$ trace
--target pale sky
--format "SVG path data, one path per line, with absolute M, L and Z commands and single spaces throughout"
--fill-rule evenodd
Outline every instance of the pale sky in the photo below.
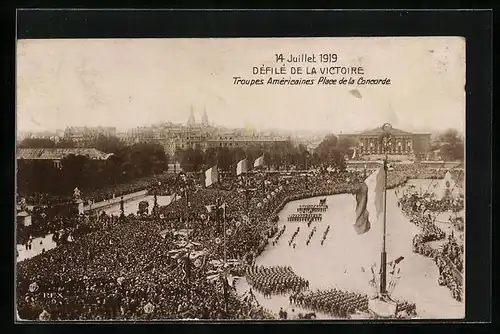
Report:
M 232 127 L 277 128 L 289 130 L 318 130 L 335 132 L 351 132 L 379 126 L 387 122 L 400 129 L 410 131 L 442 130 L 450 127 L 465 132 L 465 40 L 457 37 L 379 38 L 358 38 L 188 39 L 139 39 L 19 40 L 17 46 L 17 131 L 51 131 L 69 126 L 114 126 L 119 130 L 161 122 L 186 123 L 192 105 L 198 123 L 205 107 L 210 121 L 218 125 Z M 233 75 L 248 79 L 288 78 L 319 79 L 319 68 L 328 66 L 364 66 L 364 78 L 390 78 L 392 85 L 364 86 L 316 85 L 310 86 L 238 86 L 233 84 Z M 339 61 L 334 64 L 316 63 L 312 64 L 300 63 L 301 67 L 316 67 L 318 75 L 252 75 L 253 66 L 276 66 L 275 53 L 292 54 L 336 53 Z M 361 99 L 348 92 L 354 89 L 359 91 Z M 340 79 L 343 75 L 325 75 L 331 79 Z M 293 64 L 286 63 L 288 72 Z

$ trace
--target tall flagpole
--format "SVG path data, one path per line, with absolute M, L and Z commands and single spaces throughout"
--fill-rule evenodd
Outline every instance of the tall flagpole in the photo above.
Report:
M 387 212 L 386 208 L 387 198 L 387 154 L 384 163 L 384 191 L 383 202 L 384 206 L 383 211 L 384 209 L 383 224 L 383 230 L 381 258 L 381 266 L 380 289 L 380 294 L 384 295 L 387 293 L 386 284 L 387 259 L 386 246 L 386 239 L 387 217 Z
M 387 123 L 382 126 L 384 133 L 382 136 L 382 143 L 384 151 L 385 157 L 383 165 L 384 173 L 384 184 L 383 207 L 384 214 L 383 219 L 382 248 L 381 253 L 381 259 L 380 282 L 380 293 L 382 296 L 387 295 L 387 264 L 386 241 L 387 219 L 387 188 L 388 166 L 388 156 L 387 147 L 389 143 L 390 139 L 390 133 L 391 125 Z

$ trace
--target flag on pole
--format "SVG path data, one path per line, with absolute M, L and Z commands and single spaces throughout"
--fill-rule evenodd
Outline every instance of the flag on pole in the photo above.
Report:
M 208 187 L 213 184 L 218 182 L 218 172 L 217 165 L 214 166 L 205 171 L 205 183 L 206 187 Z
M 264 164 L 264 156 L 262 155 L 261 157 L 257 158 L 254 162 L 254 168 L 256 167 L 263 166 Z
M 215 205 L 207 205 L 209 206 L 205 206 L 207 210 L 208 213 L 212 212 L 213 208 L 214 210 Z
M 366 183 L 362 183 L 355 194 L 356 198 L 356 204 L 357 202 L 355 213 L 356 211 L 356 220 L 354 226 L 354 228 L 357 234 L 363 234 L 369 231 L 371 227 L 371 224 L 369 220 L 369 214 L 367 209 L 368 193 L 368 187 Z
M 376 172 L 369 176 L 356 192 L 356 221 L 354 225 L 354 228 L 358 235 L 368 232 L 371 228 L 371 224 L 369 220 L 370 213 L 371 211 L 377 221 L 383 211 L 383 196 L 385 184 L 385 176 L 386 178 L 384 167 L 380 167 Z
M 383 212 L 383 197 L 386 180 L 386 173 L 383 166 L 377 172 L 375 179 L 376 179 L 374 190 L 375 196 L 374 200 L 377 219 L 378 219 L 379 215 Z
M 245 158 L 237 163 L 237 172 L 236 170 L 237 176 L 238 176 L 246 172 L 247 172 L 247 159 Z
M 223 204 L 218 207 L 221 211 L 224 216 L 226 213 L 226 203 L 224 202 Z

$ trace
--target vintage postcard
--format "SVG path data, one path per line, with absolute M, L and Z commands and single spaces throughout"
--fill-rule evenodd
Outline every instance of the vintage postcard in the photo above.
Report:
M 459 319 L 465 318 L 465 180 L 465 39 L 460 37 L 356 37 L 342 38 L 85 39 L 17 40 L 16 249 L 16 321 L 200 320 Z

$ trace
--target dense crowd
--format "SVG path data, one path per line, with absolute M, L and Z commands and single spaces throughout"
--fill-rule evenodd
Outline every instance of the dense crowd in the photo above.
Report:
M 113 185 L 109 185 L 103 188 L 87 190 L 82 194 L 82 200 L 86 203 L 90 200 L 94 203 L 107 200 L 127 194 L 147 189 L 151 191 L 158 190 L 164 191 L 167 189 L 172 189 L 175 181 L 175 174 L 163 173 L 161 174 L 139 178 L 130 182 Z M 18 194 L 18 196 L 24 198 L 29 205 L 36 206 L 46 206 L 55 203 L 71 203 L 73 198 L 71 193 L 66 196 L 56 196 L 44 193 L 34 193 L 26 194 Z
M 17 264 L 18 313 L 22 319 L 36 319 L 43 313 L 54 319 L 170 319 L 193 318 L 205 319 L 226 318 L 267 318 L 271 316 L 263 309 L 240 298 L 233 289 L 222 291 L 220 285 L 208 280 L 206 272 L 213 269 L 207 260 L 228 258 L 252 264 L 257 256 L 264 250 L 270 239 L 283 233 L 277 226 L 277 214 L 288 201 L 312 197 L 354 192 L 364 178 L 363 173 L 354 171 L 337 171 L 307 175 L 283 173 L 250 173 L 240 178 L 222 175 L 220 183 L 213 187 L 205 188 L 199 176 L 188 176 L 182 179 L 176 178 L 173 184 L 161 182 L 151 191 L 161 191 L 161 187 L 170 188 L 176 195 L 176 201 L 165 207 L 161 207 L 155 215 L 118 217 L 111 217 L 103 213 L 65 216 L 40 215 L 46 222 L 43 232 L 61 231 L 72 236 L 72 243 L 60 235 L 58 247 Z M 175 249 L 180 234 L 167 233 L 162 236 L 161 231 L 179 231 L 189 229 L 189 239 L 199 244 L 205 261 L 188 261 L 182 264 L 169 253 Z M 276 276 L 277 286 L 283 289 L 301 289 L 308 284 L 283 269 Z M 388 185 L 397 186 L 414 174 L 403 169 L 388 180 Z M 274 280 L 262 283 L 262 287 L 273 290 Z M 35 218 L 32 226 L 43 226 Z M 356 298 L 348 296 L 356 306 Z M 344 307 L 345 311 L 351 310 L 349 305 Z M 220 207 L 225 207 L 221 216 Z M 35 282 L 37 288 L 30 288 Z
M 60 216 L 40 215 L 47 222 L 44 232 L 62 231 L 73 236 L 73 242 L 61 243 L 57 247 L 18 264 L 17 278 L 18 312 L 22 319 L 36 319 L 44 311 L 53 319 L 94 319 L 223 318 L 255 317 L 265 318 L 270 316 L 263 310 L 256 313 L 255 306 L 248 306 L 233 291 L 229 291 L 228 313 L 225 313 L 223 293 L 216 285 L 206 281 L 205 268 L 191 270 L 189 283 L 179 271 L 186 271 L 185 266 L 181 266 L 169 256 L 169 251 L 174 248 L 173 237 L 160 237 L 160 231 L 187 228 L 193 230 L 189 237 L 203 245 L 208 258 L 223 259 L 225 242 L 228 259 L 254 259 L 265 248 L 269 239 L 279 232 L 276 222 L 276 214 L 290 197 L 308 196 L 312 193 L 340 193 L 352 187 L 346 179 L 355 179 L 356 173 L 310 176 L 310 181 L 319 180 L 306 187 L 302 179 L 280 175 L 268 175 L 258 174 L 246 176 L 244 185 L 239 179 L 223 177 L 218 188 L 204 188 L 197 177 L 188 177 L 186 182 L 176 186 L 177 200 L 169 206 L 160 208 L 158 215 L 142 217 L 130 215 L 124 219 L 103 214 L 92 214 Z M 217 204 L 226 203 L 224 222 L 206 208 Z M 40 287 L 32 292 L 29 287 L 35 282 Z M 33 226 L 43 226 L 35 218 Z M 255 188 L 248 197 L 247 189 Z
M 410 221 L 416 225 L 421 229 L 421 233 L 414 236 L 413 243 L 413 252 L 435 259 L 439 272 L 438 284 L 447 286 L 456 300 L 462 301 L 463 279 L 463 267 L 464 253 L 463 244 L 460 245 L 453 233 L 447 237 L 445 232 L 436 225 L 435 221 L 439 213 L 444 212 L 456 212 L 463 209 L 463 199 L 450 197 L 439 199 L 434 198 L 433 194 L 419 192 L 413 187 L 408 187 L 399 199 L 399 205 L 404 213 L 408 216 Z M 432 241 L 446 241 L 440 247 L 430 246 Z M 450 222 L 454 227 L 453 221 L 450 214 Z

